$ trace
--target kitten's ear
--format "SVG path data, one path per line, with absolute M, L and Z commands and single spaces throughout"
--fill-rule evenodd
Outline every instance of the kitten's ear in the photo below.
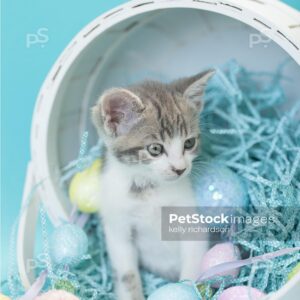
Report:
M 120 88 L 114 88 L 107 91 L 103 94 L 98 102 L 92 109 L 92 118 L 93 122 L 97 129 L 103 128 L 106 134 L 113 136 L 119 136 L 128 133 L 131 128 L 137 123 L 141 116 L 142 111 L 144 110 L 144 106 L 140 98 L 130 91 L 126 89 Z
M 188 86 L 184 92 L 184 98 L 188 101 L 194 106 L 195 106 L 198 111 L 201 112 L 203 108 L 203 98 L 206 86 L 209 79 L 214 75 L 215 71 L 216 70 L 210 69 L 198 75 L 198 79 Z

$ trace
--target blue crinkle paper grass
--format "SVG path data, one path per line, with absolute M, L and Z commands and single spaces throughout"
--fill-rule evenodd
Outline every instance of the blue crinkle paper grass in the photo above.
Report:
M 274 73 L 253 73 L 240 66 L 237 62 L 232 61 L 217 70 L 207 88 L 205 98 L 205 108 L 200 118 L 203 144 L 203 154 L 196 160 L 201 168 L 205 156 L 222 162 L 243 178 L 247 185 L 249 201 L 248 213 L 252 215 L 266 215 L 266 211 L 276 219 L 272 226 L 259 227 L 255 226 L 240 227 L 230 238 L 241 250 L 245 257 L 261 255 L 289 247 L 300 247 L 300 121 L 300 98 L 290 110 L 283 110 L 287 100 L 281 84 L 286 79 L 281 74 L 283 65 Z M 78 266 L 61 275 L 72 282 L 77 288 L 77 294 L 82 299 L 114 299 L 112 271 L 106 249 L 101 223 L 94 215 L 86 224 L 85 229 L 89 237 L 89 250 L 90 258 L 81 262 Z M 297 252 L 241 268 L 238 278 L 221 278 L 221 286 L 211 295 L 209 289 L 203 289 L 203 299 L 216 299 L 225 287 L 236 285 L 249 285 L 267 293 L 278 290 L 286 283 L 288 274 L 300 260 L 300 253 Z M 142 269 L 144 289 L 147 296 L 167 281 Z M 78 161 L 73 161 L 63 171 L 62 181 L 67 191 L 69 179 L 78 171 Z M 83 169 L 102 153 L 97 145 L 86 155 L 81 155 L 79 159 Z M 212 280 L 207 282 L 207 286 L 211 285 Z
M 283 248 L 300 246 L 300 127 L 299 123 L 300 99 L 291 109 L 286 111 L 282 109 L 287 100 L 281 84 L 284 79 L 281 73 L 284 65 L 280 66 L 276 73 L 254 73 L 247 70 L 233 60 L 223 67 L 217 70 L 216 74 L 208 85 L 205 97 L 205 109 L 201 116 L 201 123 L 204 157 L 209 157 L 222 162 L 242 177 L 247 184 L 250 203 L 248 211 L 251 215 L 261 215 L 265 216 L 267 212 L 275 218 L 273 226 L 239 228 L 231 237 L 232 242 L 239 246 L 246 257 L 259 255 L 276 251 Z M 300 253 L 297 252 L 257 264 L 243 267 L 237 279 L 224 278 L 219 289 L 211 296 L 209 289 L 203 289 L 203 296 L 207 299 L 216 299 L 225 287 L 236 285 L 249 285 L 267 293 L 278 290 L 287 280 L 287 276 L 300 259 Z M 98 258 L 86 263 L 86 269 L 81 267 L 77 272 L 81 286 L 91 293 L 98 299 L 114 299 L 111 271 L 105 247 L 103 233 L 100 225 L 95 218 L 87 225 L 98 234 L 90 234 L 92 256 Z M 142 270 L 143 282 L 146 296 L 165 283 L 165 280 Z M 198 159 L 200 168 L 203 161 L 202 156 Z M 215 280 L 207 281 L 208 286 Z M 93 160 L 88 156 L 87 161 Z
M 287 100 L 281 84 L 284 79 L 281 74 L 284 64 L 280 66 L 276 74 L 263 73 L 251 73 L 233 61 L 225 66 L 222 70 L 218 70 L 216 75 L 211 81 L 207 89 L 204 115 L 201 120 L 204 142 L 204 152 L 214 159 L 221 161 L 242 177 L 247 184 L 248 194 L 250 201 L 248 212 L 252 216 L 272 216 L 276 222 L 267 226 L 241 226 L 230 238 L 248 256 L 255 256 L 276 251 L 288 247 L 298 247 L 300 243 L 300 113 L 300 98 L 289 111 L 283 108 Z M 243 267 L 237 279 L 233 280 L 223 280 L 223 285 L 213 298 L 216 298 L 226 284 L 231 285 L 243 284 L 253 286 L 267 293 L 278 290 L 287 280 L 287 276 L 300 259 L 300 252 L 295 253 L 270 260 L 254 265 Z

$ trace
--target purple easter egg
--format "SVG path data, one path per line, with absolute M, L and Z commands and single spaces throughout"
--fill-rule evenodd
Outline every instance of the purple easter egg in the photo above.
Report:
M 209 250 L 203 257 L 200 266 L 200 272 L 202 273 L 217 265 L 224 263 L 236 261 L 240 259 L 240 252 L 238 248 L 230 242 L 225 242 L 227 243 L 221 243 L 216 245 Z M 218 276 L 227 276 L 229 275 L 235 278 L 238 276 L 239 272 L 239 268 L 237 268 L 225 272 L 221 272 L 215 275 Z M 214 284 L 213 287 L 218 287 L 218 284 Z
M 218 300 L 255 300 L 260 299 L 266 296 L 267 295 L 255 288 L 250 287 L 246 286 L 236 286 L 227 289 L 222 292 L 217 299 Z

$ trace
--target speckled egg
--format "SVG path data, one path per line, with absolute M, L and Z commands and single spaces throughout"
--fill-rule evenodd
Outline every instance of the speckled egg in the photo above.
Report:
M 194 287 L 185 283 L 172 283 L 164 286 L 155 291 L 155 292 L 148 297 L 148 300 L 167 300 L 165 299 L 172 300 L 199 300 L 199 298 L 196 292 Z
M 215 266 L 223 263 L 236 261 L 240 259 L 240 252 L 238 248 L 238 247 L 229 242 L 225 242 L 227 243 L 221 243 L 216 245 L 206 252 L 203 257 L 200 266 L 200 272 L 202 273 L 206 271 Z M 220 273 L 215 276 L 224 276 L 229 275 L 235 278 L 237 277 L 239 273 L 239 269 L 237 268 L 221 273 Z M 214 284 L 214 288 L 218 286 L 218 284 Z
M 77 263 L 86 254 L 88 246 L 88 239 L 86 234 L 83 229 L 78 226 L 74 224 L 65 224 L 57 228 L 56 228 L 51 237 L 49 245 L 50 247 L 50 254 L 52 259 L 54 263 L 59 264 L 66 264 L 68 265 Z

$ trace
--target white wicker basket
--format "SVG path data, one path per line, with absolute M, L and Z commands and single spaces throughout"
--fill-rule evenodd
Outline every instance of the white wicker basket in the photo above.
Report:
M 94 20 L 80 32 L 65 49 L 49 73 L 40 91 L 33 116 L 31 140 L 31 160 L 28 169 L 24 193 L 24 211 L 19 225 L 18 242 L 18 265 L 23 284 L 26 288 L 34 281 L 34 273 L 27 268 L 27 262 L 33 255 L 35 226 L 37 214 L 38 199 L 43 199 L 50 211 L 55 211 L 58 217 L 65 219 L 71 206 L 60 188 L 59 180 L 62 166 L 77 157 L 83 131 L 88 130 L 93 132 L 89 119 L 89 108 L 105 88 L 117 85 L 125 85 L 147 77 L 157 79 L 168 80 L 198 72 L 207 66 L 222 64 L 233 57 L 247 67 L 256 70 L 274 70 L 285 58 L 290 57 L 294 60 L 285 71 L 300 84 L 300 13 L 278 1 L 272 0 L 144 0 L 129 1 L 129 2 L 110 11 Z M 296 278 L 287 288 L 281 290 L 276 299 L 298 299 L 300 288 Z M 44 182 L 38 194 L 27 208 L 25 202 L 33 186 L 42 181 Z M 291 106 L 299 94 L 299 87 L 295 84 L 287 84 L 288 96 Z

